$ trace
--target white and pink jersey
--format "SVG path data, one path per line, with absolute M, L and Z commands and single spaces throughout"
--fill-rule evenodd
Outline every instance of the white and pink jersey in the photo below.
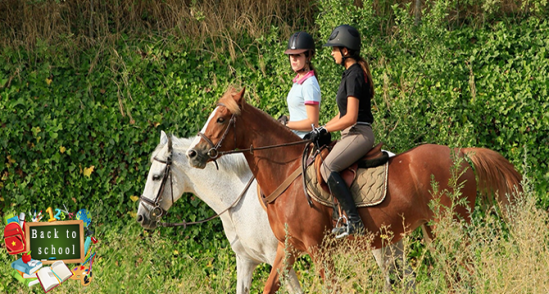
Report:
M 314 76 L 314 71 L 309 71 L 305 76 L 298 80 L 296 76 L 293 80 L 293 85 L 288 94 L 287 99 L 290 121 L 299 121 L 307 119 L 307 114 L 305 105 L 320 105 L 321 99 L 320 87 L 315 75 Z M 308 132 L 293 130 L 292 131 L 302 138 Z

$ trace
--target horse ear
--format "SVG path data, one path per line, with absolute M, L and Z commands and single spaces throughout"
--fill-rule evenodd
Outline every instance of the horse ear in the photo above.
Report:
M 161 133 L 160 144 L 164 145 L 168 142 L 168 138 L 165 132 L 162 129 Z
M 245 87 L 243 87 L 241 91 L 237 93 L 234 97 L 234 99 L 237 103 L 241 105 L 244 100 Z

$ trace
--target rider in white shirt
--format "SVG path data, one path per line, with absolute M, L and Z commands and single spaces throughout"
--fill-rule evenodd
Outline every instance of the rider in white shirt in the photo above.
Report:
M 289 128 L 301 138 L 311 130 L 311 124 L 318 128 L 318 122 L 321 98 L 320 87 L 312 65 L 311 60 L 315 53 L 315 48 L 312 36 L 305 32 L 301 31 L 291 35 L 289 40 L 287 49 L 284 53 L 289 55 L 289 59 L 292 70 L 297 74 L 293 80 L 293 85 L 287 96 L 287 100 L 289 111 L 289 117 L 284 115 L 278 118 L 280 122 Z

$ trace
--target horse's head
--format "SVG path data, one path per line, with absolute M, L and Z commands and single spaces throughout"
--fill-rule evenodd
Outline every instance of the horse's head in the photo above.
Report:
M 199 133 L 196 139 L 191 145 L 187 152 L 187 156 L 191 165 L 198 168 L 204 168 L 207 162 L 215 159 L 219 156 L 221 151 L 234 150 L 237 146 L 238 131 L 235 125 L 237 116 L 239 116 L 245 102 L 243 97 L 245 88 L 238 92 L 232 86 L 228 90 L 218 102 L 218 105 L 210 115 L 207 122 Z
M 181 196 L 182 192 L 174 183 L 175 179 L 172 171 L 173 165 L 173 154 L 172 139 L 162 131 L 159 145 L 153 154 L 150 168 L 144 190 L 139 202 L 140 202 L 137 215 L 137 220 L 145 229 L 155 229 L 161 216 L 165 215 L 174 202 Z

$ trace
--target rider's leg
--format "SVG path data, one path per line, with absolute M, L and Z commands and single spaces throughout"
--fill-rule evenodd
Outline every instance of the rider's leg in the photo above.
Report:
M 370 126 L 361 125 L 357 125 L 346 129 L 342 132 L 341 138 L 325 159 L 321 167 L 321 173 L 324 179 L 327 183 L 332 193 L 338 200 L 348 216 L 350 224 L 352 222 L 355 227 L 359 226 L 363 228 L 361 220 L 356 208 L 351 192 L 341 178 L 339 172 L 345 169 L 362 157 L 373 147 L 374 139 L 373 131 Z M 337 236 L 342 237 L 347 234 L 341 233 Z M 336 228 L 336 234 L 340 231 Z M 352 228 L 343 228 L 347 230 Z
M 336 227 L 332 231 L 336 236 L 336 238 L 341 238 L 353 234 L 364 234 L 365 228 L 358 212 L 351 192 L 341 177 L 339 173 L 334 171 L 330 175 L 327 182 L 331 192 L 338 200 L 343 209 L 347 213 L 348 222 L 346 226 Z

